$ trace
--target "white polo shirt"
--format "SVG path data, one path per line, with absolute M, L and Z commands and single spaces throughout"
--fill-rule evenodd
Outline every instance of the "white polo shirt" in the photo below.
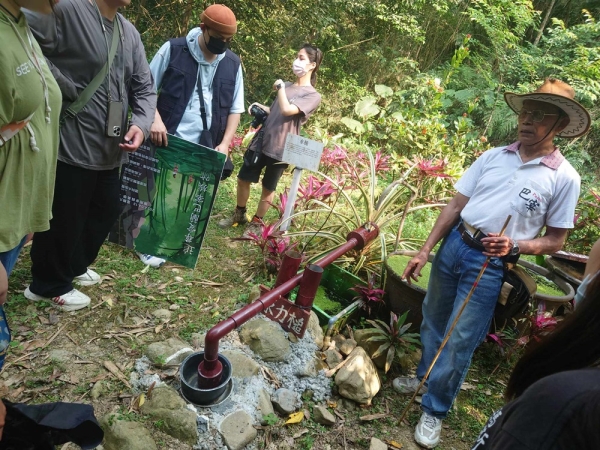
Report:
M 512 217 L 505 234 L 514 239 L 526 240 L 535 238 L 545 225 L 560 228 L 573 228 L 575 209 L 580 194 L 580 176 L 557 148 L 552 154 L 523 163 L 518 151 L 521 142 L 517 142 L 506 147 L 498 147 L 485 152 L 464 174 L 455 186 L 458 192 L 470 198 L 461 214 L 462 220 L 486 233 L 499 233 L 508 215 Z

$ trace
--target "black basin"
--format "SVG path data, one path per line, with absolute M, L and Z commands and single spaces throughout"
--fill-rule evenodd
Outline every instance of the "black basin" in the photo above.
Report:
M 226 392 L 231 390 L 230 384 L 232 372 L 232 367 L 230 361 L 222 355 L 218 353 L 218 358 L 222 365 L 221 381 L 217 387 L 209 389 L 200 389 L 198 386 L 198 366 L 204 359 L 204 351 L 194 353 L 188 356 L 182 363 L 179 371 L 181 383 L 181 391 L 184 398 L 193 403 L 199 405 L 205 405 L 209 406 L 220 402 L 221 398 Z

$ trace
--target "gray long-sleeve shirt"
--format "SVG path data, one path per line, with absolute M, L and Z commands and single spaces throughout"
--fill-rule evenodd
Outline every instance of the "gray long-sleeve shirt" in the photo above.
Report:
M 61 0 L 55 7 L 54 14 L 44 15 L 26 11 L 27 19 L 61 89 L 63 96 L 63 110 L 71 104 L 107 62 L 108 53 L 107 42 L 110 47 L 113 30 L 117 20 L 121 22 L 123 33 L 110 71 L 110 91 L 113 102 L 120 100 L 122 90 L 123 112 L 121 137 L 107 137 L 105 131 L 108 100 L 108 80 L 104 81 L 95 94 L 75 118 L 67 118 L 61 127 L 58 159 L 68 164 L 94 170 L 108 170 L 120 166 L 121 162 L 127 160 L 126 155 L 118 146 L 126 133 L 128 107 L 131 107 L 131 124 L 139 126 L 147 138 L 154 117 L 157 100 L 154 85 L 139 33 L 132 24 L 119 14 L 111 21 L 100 16 L 93 3 L 88 0 Z M 101 23 L 101 19 L 106 29 L 106 42 Z

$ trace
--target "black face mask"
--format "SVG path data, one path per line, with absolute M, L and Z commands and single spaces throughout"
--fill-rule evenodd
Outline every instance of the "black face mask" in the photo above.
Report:
M 209 36 L 208 43 L 206 40 L 206 36 L 208 33 L 204 31 L 204 41 L 208 51 L 214 54 L 221 54 L 226 51 L 228 47 L 228 43 L 216 38 Z

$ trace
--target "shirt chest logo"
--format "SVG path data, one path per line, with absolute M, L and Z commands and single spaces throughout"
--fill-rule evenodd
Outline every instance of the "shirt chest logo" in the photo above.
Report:
M 16 67 L 16 73 L 17 77 L 20 77 L 29 73 L 33 70 L 34 70 L 34 67 L 30 60 Z

